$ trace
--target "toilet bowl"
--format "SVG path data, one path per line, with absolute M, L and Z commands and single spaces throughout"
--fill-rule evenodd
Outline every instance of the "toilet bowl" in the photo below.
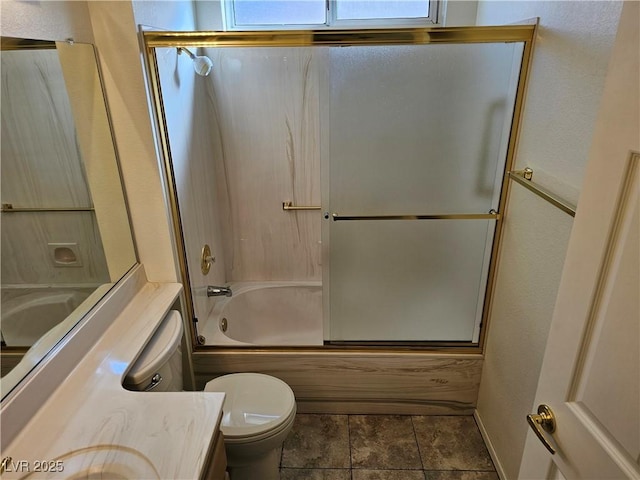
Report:
M 280 448 L 293 425 L 296 412 L 295 397 L 290 387 L 283 381 L 268 375 L 253 373 L 239 373 L 221 376 L 206 383 L 204 391 L 225 393 L 221 428 L 224 438 L 228 469 L 232 480 L 279 480 Z M 180 344 L 182 336 L 182 319 L 179 313 L 171 310 L 163 320 L 155 333 L 125 376 L 123 384 L 125 388 L 139 391 L 172 392 L 182 390 L 182 362 Z
M 284 382 L 268 375 L 253 373 L 238 373 L 219 377 L 207 383 L 204 390 L 214 392 L 225 392 L 226 396 L 223 406 L 223 415 L 221 423 L 231 480 L 278 480 L 279 473 L 280 448 L 293 425 L 296 412 L 295 398 L 292 389 Z

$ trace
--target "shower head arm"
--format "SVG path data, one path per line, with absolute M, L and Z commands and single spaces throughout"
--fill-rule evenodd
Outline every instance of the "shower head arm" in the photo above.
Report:
M 196 59 L 196 56 L 188 49 L 184 47 L 177 47 L 178 54 L 182 54 L 183 51 L 186 52 L 191 59 L 194 60 Z

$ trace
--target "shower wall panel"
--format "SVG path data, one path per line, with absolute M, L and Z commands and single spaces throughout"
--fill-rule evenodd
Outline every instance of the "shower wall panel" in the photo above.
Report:
M 2 167 L 1 190 L 3 203 L 11 203 L 16 207 L 42 208 L 47 207 L 91 207 L 92 202 L 77 141 L 73 115 L 57 51 L 53 50 L 3 51 L 1 56 L 2 78 Z
M 206 83 L 209 79 L 194 74 L 192 61 L 185 55 L 178 55 L 176 48 L 164 48 L 156 50 L 174 173 L 179 205 L 194 307 L 194 313 L 197 318 L 206 318 L 214 302 L 206 296 L 206 285 L 225 284 L 225 259 L 219 218 L 220 212 L 215 193 L 216 181 L 215 159 L 217 152 L 208 127 L 208 109 L 206 99 Z M 201 251 L 204 244 L 209 244 L 216 259 L 208 275 L 203 275 L 200 268 Z
M 320 215 L 318 211 L 287 212 L 282 210 L 282 203 L 287 200 L 299 205 L 320 205 L 319 84 L 322 50 L 306 48 L 210 48 L 205 51 L 214 61 L 214 69 L 208 80 L 208 102 L 211 114 L 211 137 L 215 143 L 216 192 L 221 214 L 221 230 L 224 241 L 226 281 L 303 280 L 321 280 L 320 241 Z

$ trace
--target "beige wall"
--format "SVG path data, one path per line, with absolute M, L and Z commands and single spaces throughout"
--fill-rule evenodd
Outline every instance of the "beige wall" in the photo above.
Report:
M 136 262 L 136 254 L 118 166 L 101 83 L 96 62 L 95 50 L 92 45 L 77 43 L 57 42 L 56 51 L 61 63 L 64 79 L 75 121 L 75 132 L 95 210 L 95 214 L 109 271 L 110 280 L 114 282 L 120 279 Z
M 132 4 L 128 2 L 90 1 L 89 11 L 104 82 L 130 210 L 136 244 L 140 262 L 144 264 L 149 281 L 170 282 L 178 280 L 177 268 L 172 249 L 172 233 L 166 206 L 161 176 L 147 100 L 146 86 L 138 36 L 137 24 L 145 21 L 135 17 Z
M 29 2 L 17 0 L 1 0 L 0 5 L 0 13 L 1 31 L 3 36 L 49 40 L 63 40 L 71 38 L 79 42 L 93 43 L 93 35 L 86 1 L 45 1 Z
M 640 151 L 640 2 L 628 1 L 624 5 L 599 109 L 585 174 L 585 184 L 571 237 L 549 335 L 549 341 L 534 405 L 572 396 L 572 403 L 593 412 L 594 418 L 634 459 L 638 458 L 639 366 L 638 278 L 639 266 L 638 217 L 634 223 L 623 218 L 634 210 L 632 192 L 622 195 L 622 186 L 638 174 L 637 161 L 633 175 L 630 153 Z M 529 431 L 520 473 L 520 478 L 531 478 L 553 462 L 533 432 Z M 567 438 L 564 431 L 556 440 L 560 451 L 555 461 L 567 478 L 578 478 L 572 467 L 584 468 L 595 458 L 566 457 L 570 453 L 562 447 Z M 573 359 L 586 351 L 589 358 L 580 375 L 576 374 Z M 614 416 L 630 433 L 632 441 L 610 422 Z M 583 345 L 584 338 L 579 333 L 583 328 L 591 331 L 590 340 Z M 581 387 L 577 394 L 569 393 L 575 386 L 570 381 L 580 382 Z M 593 398 L 596 392 L 600 394 L 602 408 Z M 596 377 L 595 372 L 604 372 L 607 378 Z M 593 452 L 585 447 L 581 455 L 589 455 Z M 558 429 L 568 425 L 560 418 Z M 589 472 L 591 478 L 596 478 L 596 472 Z M 603 408 L 613 410 L 604 415 Z M 635 229 L 635 244 L 632 236 Z
M 571 218 L 514 184 L 511 191 L 485 353 L 485 361 L 478 402 L 477 415 L 503 478 L 517 478 L 528 427 L 524 417 L 531 411 L 572 223 Z M 577 202 L 594 128 L 594 124 L 621 9 L 621 2 L 532 2 L 516 1 L 502 2 L 480 1 L 478 7 L 478 25 L 513 23 L 533 17 L 540 17 L 540 27 L 535 50 L 516 163 L 518 169 L 529 165 L 536 171 L 534 179 L 568 199 Z

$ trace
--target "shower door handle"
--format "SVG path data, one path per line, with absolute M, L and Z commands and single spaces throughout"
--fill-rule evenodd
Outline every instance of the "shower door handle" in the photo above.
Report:
M 341 215 L 335 212 L 330 215 L 334 221 L 372 220 L 500 220 L 502 215 L 493 209 L 488 213 L 466 213 L 444 214 L 431 214 L 387 215 L 366 215 L 362 216 L 352 215 Z M 328 218 L 326 214 L 324 218 Z

